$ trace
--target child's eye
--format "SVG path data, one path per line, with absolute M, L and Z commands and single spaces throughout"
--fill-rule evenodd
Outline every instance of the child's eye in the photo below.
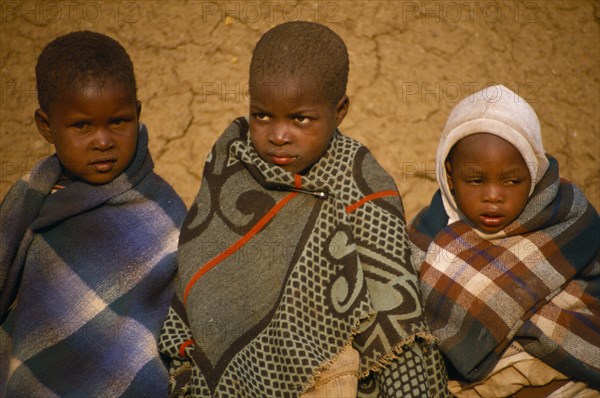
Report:
M 467 183 L 473 185 L 479 185 L 483 183 L 485 181 L 481 178 L 472 178 L 467 180 Z
M 517 185 L 521 183 L 523 181 L 520 179 L 509 179 L 511 180 L 507 180 L 506 183 L 508 185 Z
M 310 119 L 308 117 L 300 115 L 294 116 L 294 121 L 300 124 L 306 124 L 308 123 Z
M 117 119 L 115 119 L 111 120 L 111 124 L 116 126 L 120 125 L 125 122 L 126 122 L 126 120 L 121 118 Z
M 267 114 L 258 112 L 259 113 L 254 113 L 253 116 L 256 119 L 260 121 L 267 121 L 269 120 L 269 116 Z
M 90 125 L 86 122 L 78 122 L 71 125 L 72 127 L 78 130 L 86 130 L 89 126 Z

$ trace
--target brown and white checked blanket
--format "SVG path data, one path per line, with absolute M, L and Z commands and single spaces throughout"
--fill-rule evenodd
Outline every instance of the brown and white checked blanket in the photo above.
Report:
M 493 236 L 480 234 L 462 220 L 446 226 L 448 220 L 439 191 L 435 194 L 430 206 L 423 210 L 412 223 L 410 233 L 415 261 L 422 261 L 421 286 L 428 325 L 438 340 L 440 349 L 467 380 L 478 380 L 488 373 L 513 339 L 519 342 L 527 352 L 572 378 L 583 381 L 597 388 L 600 384 L 600 266 L 598 262 L 600 243 L 600 219 L 581 191 L 571 183 L 559 180 L 558 165 L 554 158 L 549 157 L 550 167 L 536 187 L 520 217 L 503 231 Z
M 436 351 L 432 351 L 429 333 L 423 320 L 416 274 L 410 262 L 409 247 L 401 201 L 393 180 L 377 163 L 366 148 L 337 131 L 327 152 L 306 175 L 294 175 L 259 158 L 249 139 L 247 119 L 239 118 L 231 124 L 214 146 L 205 165 L 201 189 L 184 223 L 178 255 L 179 279 L 177 294 L 164 327 L 160 343 L 161 352 L 171 358 L 172 396 L 217 397 L 296 397 L 311 388 L 316 378 L 349 343 L 359 352 L 363 395 L 397 397 L 446 396 L 445 370 Z M 371 378 L 375 370 L 376 382 Z

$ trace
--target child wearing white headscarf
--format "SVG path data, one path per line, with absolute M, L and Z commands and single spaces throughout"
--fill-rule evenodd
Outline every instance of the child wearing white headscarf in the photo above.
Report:
M 499 85 L 489 87 L 462 100 L 450 114 L 437 150 L 436 167 L 439 190 L 435 193 L 430 205 L 421 211 L 411 224 L 410 231 L 414 263 L 419 269 L 426 319 L 448 363 L 451 393 L 459 397 L 552 396 L 599 396 L 600 378 L 600 264 L 598 260 L 600 244 L 600 218 L 579 188 L 559 177 L 557 160 L 544 152 L 538 118 L 529 103 L 507 88 Z

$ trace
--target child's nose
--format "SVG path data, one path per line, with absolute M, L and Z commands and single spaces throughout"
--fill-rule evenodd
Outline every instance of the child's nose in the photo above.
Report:
M 483 198 L 485 202 L 496 203 L 502 203 L 504 200 L 504 196 L 502 188 L 499 184 L 492 183 L 487 185 L 484 191 L 484 198 Z
M 279 146 L 284 145 L 290 143 L 291 136 L 289 131 L 289 127 L 284 123 L 278 123 L 273 126 L 270 136 L 270 141 L 275 145 Z
M 114 146 L 114 141 L 113 141 L 111 132 L 106 128 L 97 128 L 94 134 L 94 139 L 93 141 L 94 149 L 96 149 L 104 151 L 110 149 Z

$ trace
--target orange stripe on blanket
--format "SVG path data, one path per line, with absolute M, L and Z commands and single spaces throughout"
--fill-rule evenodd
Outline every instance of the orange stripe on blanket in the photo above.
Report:
M 390 196 L 399 196 L 398 192 L 394 190 L 387 190 L 378 192 L 368 195 L 360 200 L 346 207 L 346 212 L 349 213 L 353 212 L 365 203 L 379 198 Z
M 181 344 L 179 348 L 179 354 L 182 358 L 186 358 L 187 356 L 185 352 L 185 348 L 195 343 L 193 339 L 190 339 Z
M 285 197 L 266 213 L 246 234 L 224 251 L 219 254 L 202 266 L 192 277 L 185 288 L 183 296 L 183 303 L 185 304 L 190 291 L 193 286 L 202 276 L 219 263 L 234 253 L 242 247 L 264 227 L 293 197 L 297 195 L 297 192 L 292 192 Z

